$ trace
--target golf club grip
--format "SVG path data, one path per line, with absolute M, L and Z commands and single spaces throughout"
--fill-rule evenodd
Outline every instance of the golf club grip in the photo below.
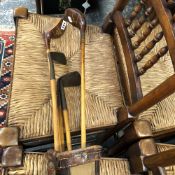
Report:
M 64 124 L 65 125 L 66 139 L 67 147 L 68 151 L 71 151 L 72 149 L 71 138 L 70 129 L 69 122 L 68 113 L 67 109 L 63 109 Z
M 53 126 L 54 138 L 54 150 L 60 152 L 62 152 L 61 139 L 60 124 L 58 116 L 59 112 L 58 114 L 57 102 L 56 87 L 56 81 L 57 80 L 53 79 L 51 80 L 50 81 L 51 87 L 51 91 L 52 107 L 52 113 L 53 119 L 52 117 L 53 122 Z
M 81 149 L 86 148 L 86 110 L 85 106 L 86 108 L 85 99 L 85 33 L 83 32 L 81 32 L 81 40 L 80 44 L 81 52 Z

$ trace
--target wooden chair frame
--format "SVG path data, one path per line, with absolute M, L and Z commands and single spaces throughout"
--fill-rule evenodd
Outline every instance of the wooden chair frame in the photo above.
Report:
M 127 103 L 128 107 L 121 108 L 118 112 L 118 124 L 113 133 L 120 130 L 123 126 L 127 126 L 128 123 L 132 123 L 129 127 L 134 126 L 132 122 L 136 120 L 138 115 L 152 106 L 164 99 L 170 95 L 175 92 L 175 86 L 174 82 L 175 78 L 175 73 L 171 76 L 147 94 L 148 95 L 143 96 L 140 80 L 141 73 L 140 73 L 136 64 L 134 51 L 133 51 L 129 33 L 126 27 L 126 23 L 122 14 L 122 12 L 129 1 L 130 0 L 119 0 L 111 13 L 106 17 L 105 22 L 102 28 L 104 32 L 114 35 L 113 34 L 115 27 L 118 29 L 118 33 L 120 38 L 123 49 L 127 69 L 127 73 L 129 80 L 129 88 L 126 92 L 127 86 L 126 82 L 127 82 L 126 78 L 122 77 L 122 85 L 125 90 L 125 100 L 129 102 Z M 154 21 L 156 24 L 158 21 L 162 28 L 167 44 L 167 50 L 169 50 L 174 70 L 175 68 L 175 31 L 173 26 L 173 22 L 175 15 L 172 15 L 170 8 L 173 4 L 169 4 L 164 0 L 141 0 L 141 3 L 145 3 L 150 6 L 154 11 L 156 15 L 157 21 Z M 133 166 L 134 171 L 132 172 L 137 173 L 143 171 L 144 168 L 143 165 L 149 169 L 153 171 L 154 174 L 166 174 L 163 169 L 157 167 L 169 166 L 175 163 L 173 160 L 166 161 L 165 156 L 172 154 L 174 154 L 174 150 L 158 153 L 153 149 L 152 153 L 150 148 L 150 155 L 146 155 L 142 156 L 145 148 L 140 147 L 139 142 L 139 138 L 134 137 L 129 140 L 131 145 L 133 141 L 137 142 L 135 147 L 129 153 L 130 156 L 137 154 L 140 150 L 140 155 L 138 154 L 135 158 L 136 161 L 140 163 L 140 166 L 136 167 Z M 152 136 L 158 138 L 164 137 L 168 135 L 172 135 L 175 129 L 174 128 L 154 134 L 156 135 Z M 120 150 L 121 145 L 124 146 L 123 142 L 127 143 L 126 139 L 128 139 L 127 135 L 127 131 L 125 127 L 126 136 L 120 138 L 116 146 L 116 150 Z M 130 21 L 136 17 L 138 12 L 140 11 L 140 7 L 136 6 L 131 13 Z M 155 61 L 146 63 L 146 70 L 152 67 L 157 61 L 153 62 Z M 118 53 L 118 61 L 120 66 L 122 62 L 122 59 Z M 119 49 L 117 42 L 114 38 L 114 44 L 117 50 Z M 123 68 L 119 67 L 120 72 L 123 74 Z M 151 140 L 151 134 L 148 140 Z M 155 163 L 155 159 L 159 161 Z M 146 141 L 146 138 L 142 139 Z M 155 155 L 150 156 L 151 154 Z M 154 148 L 154 142 L 153 145 Z
M 107 17 L 103 26 L 103 31 L 107 33 L 113 34 L 115 26 L 118 30 L 119 36 L 121 40 L 121 43 L 123 47 L 124 55 L 126 63 L 128 73 L 129 83 L 129 88 L 127 91 L 126 82 L 127 80 L 122 76 L 122 85 L 125 90 L 125 98 L 128 102 L 128 107 L 119 110 L 118 114 L 118 118 L 119 122 L 117 128 L 121 129 L 120 128 L 128 123 L 138 115 L 149 108 L 167 97 L 172 94 L 175 90 L 174 79 L 175 81 L 175 76 L 174 74 L 167 79 L 154 89 L 144 96 L 143 95 L 140 82 L 140 77 L 138 68 L 135 61 L 135 56 L 130 39 L 129 34 L 126 28 L 126 26 L 122 12 L 129 1 L 127 0 L 119 0 L 111 13 Z M 155 1 L 147 0 L 142 1 L 152 7 L 161 26 L 167 43 L 167 47 L 169 51 L 174 69 L 175 69 L 175 31 L 173 27 L 173 16 L 170 10 L 167 5 L 167 2 L 164 0 L 153 0 Z M 157 137 L 161 137 L 169 134 L 174 132 L 175 128 L 165 131 L 156 134 Z M 149 63 L 146 63 L 147 69 L 151 68 L 155 63 Z M 114 44 L 117 50 L 119 49 L 116 43 L 117 42 L 114 38 Z M 136 16 L 137 12 L 137 9 L 135 9 L 131 12 Z M 119 55 L 118 58 L 119 66 L 122 58 L 121 59 Z M 119 68 L 123 75 L 123 70 L 119 67 Z M 132 95 L 129 98 L 129 92 Z

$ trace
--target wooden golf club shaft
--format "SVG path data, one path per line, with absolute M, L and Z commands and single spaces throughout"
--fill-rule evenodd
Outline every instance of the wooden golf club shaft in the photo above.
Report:
M 62 151 L 65 151 L 65 146 L 64 137 L 64 133 L 63 120 L 62 110 L 60 105 L 58 105 L 57 109 L 58 107 L 58 116 L 60 127 L 60 128 L 61 142 L 60 142 L 62 149 Z
M 53 123 L 54 140 L 54 150 L 60 152 L 62 152 L 61 140 L 60 123 L 58 116 L 59 116 L 58 110 L 57 97 L 56 82 L 55 78 L 54 67 L 53 62 L 50 57 L 50 49 L 47 49 L 48 61 L 48 65 L 50 73 L 50 79 L 51 91 L 52 107 L 52 113 L 53 119 L 52 117 Z
M 85 32 L 84 30 L 79 32 L 81 32 L 81 39 L 80 43 L 81 53 L 81 149 L 86 148 L 86 110 L 85 106 L 86 108 L 85 99 Z
M 65 128 L 66 136 L 66 140 L 68 152 L 69 151 L 73 150 L 72 149 L 71 139 L 70 128 L 69 123 L 68 110 L 67 109 L 63 109 L 63 115 Z

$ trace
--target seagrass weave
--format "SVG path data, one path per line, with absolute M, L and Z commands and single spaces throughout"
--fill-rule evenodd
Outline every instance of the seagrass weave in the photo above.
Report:
M 169 129 L 174 128 L 175 124 L 174 116 L 175 108 L 174 94 L 173 94 L 161 102 L 160 102 L 155 105 L 141 114 L 139 117 L 141 119 L 145 119 L 151 122 L 153 132 L 156 133 Z M 174 72 L 172 62 L 168 51 L 165 55 L 161 57 L 159 61 L 150 68 L 146 73 L 141 76 L 140 75 L 141 86 L 143 94 L 143 96 L 145 95 L 156 87 L 169 77 L 169 76 L 174 74 Z M 164 35 L 161 40 L 155 44 L 155 46 L 144 56 L 142 60 L 137 63 L 139 69 L 150 59 L 155 55 L 157 54 L 160 49 L 168 45 L 167 44 Z M 158 24 L 145 39 L 139 46 L 138 48 L 134 50 L 134 54 L 137 55 L 145 48 L 147 44 L 155 38 L 156 34 L 157 34 L 162 31 L 162 27 Z M 117 40 L 117 44 L 120 49 L 118 49 L 119 55 L 122 59 L 123 67 L 123 69 L 127 72 L 126 64 L 125 59 L 126 59 L 123 54 L 123 47 L 119 36 L 118 29 L 116 28 L 114 34 L 115 39 Z M 143 34 L 150 22 L 146 21 L 139 29 L 136 33 L 135 36 L 131 38 L 131 42 L 132 44 L 140 38 Z M 129 79 L 127 73 L 126 73 L 125 75 L 127 82 L 127 86 L 129 90 Z M 132 24 L 136 23 L 139 19 L 134 19 L 132 23 Z
M 50 136 L 52 133 L 51 118 L 50 88 L 46 52 L 42 35 L 45 27 L 48 23 L 52 24 L 56 20 L 60 21 L 58 18 L 43 16 L 30 13 L 28 19 L 19 19 L 17 26 L 16 52 L 15 57 L 15 63 L 13 77 L 13 81 L 9 113 L 8 122 L 8 126 L 19 126 L 21 130 L 20 134 L 20 139 L 27 139 Z M 116 109 L 123 105 L 115 63 L 112 40 L 110 35 L 101 33 L 100 28 L 93 26 L 87 26 L 86 35 L 86 84 L 87 128 L 88 129 L 111 126 L 117 124 Z M 80 70 L 80 52 L 79 47 L 80 33 L 78 29 L 70 25 L 68 25 L 64 35 L 57 39 L 51 40 L 51 51 L 63 52 L 67 58 L 67 66 L 55 65 L 56 74 L 57 78 L 68 72 Z M 72 131 L 76 131 L 80 130 L 80 87 L 73 87 L 71 88 L 65 88 L 66 96 L 70 118 L 70 126 Z
M 34 153 L 28 153 L 24 155 L 24 162 L 23 167 L 14 168 L 9 170 L 8 173 L 8 175 L 49 175 L 48 172 L 48 162 L 44 154 Z
M 118 158 L 101 158 L 100 163 L 100 175 L 129 175 L 131 174 L 130 169 L 129 163 L 128 159 Z M 174 149 L 175 147 L 174 145 L 168 144 L 156 144 L 157 146 L 158 152 L 162 152 L 167 150 Z M 174 175 L 175 173 L 175 166 L 171 166 L 169 167 L 165 167 L 165 168 L 167 175 Z M 149 172 L 150 175 L 153 173 Z
M 35 154 L 29 153 L 25 155 L 24 164 L 24 166 L 19 168 L 10 169 L 8 172 L 8 175 L 42 175 L 40 174 L 47 175 L 47 174 L 49 175 L 47 169 L 47 163 L 48 163 L 44 155 L 45 154 Z M 100 167 L 100 175 L 129 175 L 131 174 L 129 168 L 129 163 L 127 159 L 118 159 L 102 158 L 99 165 Z
M 47 175 L 48 173 L 47 168 L 48 164 L 47 160 L 44 154 L 34 153 L 27 153 L 25 154 L 24 155 L 24 163 L 23 167 L 15 168 L 11 169 L 8 171 L 8 175 L 42 175 L 40 174 Z M 128 175 L 132 174 L 130 172 L 129 162 L 128 159 L 120 158 L 102 158 L 101 157 L 99 166 L 100 168 L 100 175 Z M 158 151 L 160 152 L 165 151 L 170 149 L 174 149 L 175 147 L 174 145 L 166 144 L 157 144 Z M 175 173 L 175 166 L 170 166 L 172 167 L 166 167 L 166 171 L 168 175 L 174 175 Z
M 121 159 L 113 158 L 102 158 L 100 161 L 100 175 L 130 175 L 129 163 L 127 159 L 125 159 L 119 158 Z

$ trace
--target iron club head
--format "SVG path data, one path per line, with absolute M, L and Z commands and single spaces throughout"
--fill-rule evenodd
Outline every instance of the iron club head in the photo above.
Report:
M 71 72 L 64 75 L 59 79 L 60 83 L 65 87 L 69 87 L 78 86 L 80 85 L 81 78 L 79 72 L 75 71 L 76 72 Z
M 57 86 L 58 88 L 56 89 L 59 89 L 61 101 L 61 104 L 63 109 L 67 109 L 67 105 L 65 96 L 64 89 L 66 87 L 70 87 L 79 86 L 81 81 L 81 79 L 80 74 L 76 71 L 74 72 L 68 73 L 59 78 L 59 80 L 57 82 Z
M 53 61 L 55 61 L 55 63 L 60 63 L 58 64 L 66 65 L 67 63 L 66 57 L 65 57 L 64 53 L 58 52 L 49 52 L 50 56 Z

